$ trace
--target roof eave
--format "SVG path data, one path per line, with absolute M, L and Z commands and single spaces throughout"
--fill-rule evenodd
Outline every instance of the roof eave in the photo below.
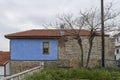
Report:
M 18 38 L 16 39 L 28 38 L 58 38 L 62 36 L 5 36 L 6 38 L 11 39 Z

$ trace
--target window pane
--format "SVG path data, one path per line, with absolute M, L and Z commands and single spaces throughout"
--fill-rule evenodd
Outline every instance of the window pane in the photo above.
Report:
M 116 51 L 117 55 L 119 53 L 119 49 L 117 49 Z
M 44 48 L 43 52 L 44 51 L 43 53 L 48 53 L 48 48 Z
M 43 45 L 44 48 L 49 48 L 49 43 L 48 42 L 44 42 Z
M 49 42 L 43 42 L 43 54 L 49 54 Z

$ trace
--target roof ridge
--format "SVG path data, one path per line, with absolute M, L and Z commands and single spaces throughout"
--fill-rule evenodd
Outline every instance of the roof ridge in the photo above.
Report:
M 23 31 L 10 34 L 5 35 L 5 37 L 10 39 L 11 38 L 53 38 L 60 37 L 61 36 L 60 31 L 60 29 L 30 29 L 32 30 Z M 85 29 L 82 29 L 79 31 L 81 36 L 88 36 L 90 33 L 90 31 Z M 74 35 L 70 32 L 73 32 L 73 29 L 65 29 L 65 34 L 63 35 Z M 101 34 L 102 33 L 97 33 L 97 36 L 100 36 Z M 76 31 L 78 30 L 80 29 L 76 29 Z M 70 33 L 68 33 L 69 30 Z

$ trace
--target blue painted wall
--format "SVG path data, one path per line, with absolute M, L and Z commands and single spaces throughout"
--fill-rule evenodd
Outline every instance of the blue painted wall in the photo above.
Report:
M 10 42 L 11 47 L 10 45 L 11 48 L 11 60 L 57 60 L 58 58 L 58 41 L 55 39 L 11 39 Z M 50 47 L 49 54 L 43 54 L 42 51 L 42 47 L 43 45 L 41 44 L 45 41 L 49 42 Z

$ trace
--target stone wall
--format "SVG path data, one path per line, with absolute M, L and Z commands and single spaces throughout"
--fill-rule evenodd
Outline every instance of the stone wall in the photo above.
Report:
M 17 73 L 30 69 L 41 65 L 42 64 L 41 61 L 12 61 L 14 60 L 10 61 L 10 70 L 11 74 L 10 72 L 11 75 Z
M 60 67 L 69 68 L 73 67 L 71 68 L 76 68 L 80 67 L 80 59 L 81 51 L 79 46 L 77 42 L 77 40 L 75 40 L 73 36 L 68 36 L 66 37 L 64 38 L 66 39 L 62 39 L 62 38 L 58 40 L 58 60 L 54 61 L 44 61 L 44 67 L 47 68 L 55 68 Z M 33 68 L 37 66 L 40 66 L 41 65 L 41 61 L 11 61 L 10 64 L 10 69 L 11 74 L 13 74 L 29 69 Z M 101 59 L 101 38 L 102 37 L 99 36 L 95 37 L 95 38 L 93 42 L 93 46 L 90 58 L 89 68 L 90 67 L 98 66 L 101 63 L 97 62 Z M 108 66 L 110 66 L 114 64 L 114 62 L 107 61 L 110 60 L 114 60 L 115 56 L 114 53 L 114 41 L 113 43 L 109 37 L 105 37 L 105 59 L 107 59 L 106 64 Z M 82 37 L 82 38 L 84 53 L 84 65 L 86 65 L 87 55 L 89 47 L 87 36 L 86 36 Z
M 79 46 L 77 42 L 77 40 L 75 40 L 73 36 L 67 36 L 66 39 L 59 39 L 59 45 L 58 49 L 59 55 L 58 54 L 59 58 L 58 61 L 45 61 L 45 66 L 48 67 L 60 67 L 60 65 L 63 67 L 71 67 L 76 68 L 80 66 L 80 59 L 81 51 Z M 101 60 L 101 38 L 100 36 L 96 36 L 93 42 L 93 46 L 91 54 L 90 59 L 89 67 L 98 66 L 99 66 L 100 62 L 99 64 L 99 60 Z M 105 59 L 114 60 L 115 55 L 114 54 L 114 44 L 108 36 L 106 36 L 105 39 Z M 87 36 L 83 36 L 82 38 L 82 42 L 84 51 L 84 66 L 86 65 L 87 55 L 89 47 L 88 40 Z M 108 65 L 106 61 L 107 67 Z M 64 65 L 62 64 L 67 63 Z M 109 64 L 111 65 L 114 63 Z

